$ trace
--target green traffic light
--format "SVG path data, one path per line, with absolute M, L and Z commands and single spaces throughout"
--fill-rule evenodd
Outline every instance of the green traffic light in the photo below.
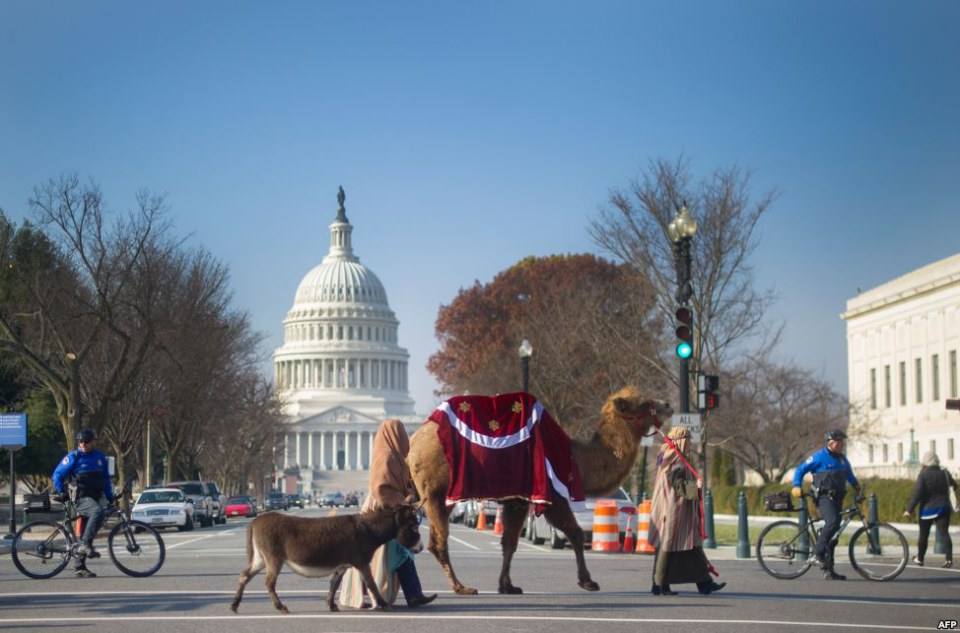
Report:
M 683 359 L 689 359 L 692 355 L 693 350 L 691 345 L 687 341 L 682 341 L 677 345 L 676 350 L 676 354 L 678 358 Z

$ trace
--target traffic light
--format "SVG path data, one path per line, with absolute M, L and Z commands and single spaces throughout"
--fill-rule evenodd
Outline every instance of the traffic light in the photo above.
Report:
M 676 346 L 676 353 L 677 357 L 684 360 L 690 358 L 693 353 L 693 315 L 691 309 L 684 307 L 679 307 L 676 311 L 676 335 L 679 340 Z
M 716 375 L 698 374 L 698 408 L 702 410 L 711 410 L 717 408 L 720 399 L 719 392 L 719 377 Z

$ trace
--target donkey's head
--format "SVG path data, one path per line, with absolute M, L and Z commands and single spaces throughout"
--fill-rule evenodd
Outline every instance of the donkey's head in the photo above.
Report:
M 410 505 L 401 505 L 394 512 L 394 518 L 397 529 L 397 534 L 396 539 L 398 543 L 411 550 L 419 551 L 420 547 L 420 533 L 419 529 L 420 521 L 420 511 L 416 506 Z

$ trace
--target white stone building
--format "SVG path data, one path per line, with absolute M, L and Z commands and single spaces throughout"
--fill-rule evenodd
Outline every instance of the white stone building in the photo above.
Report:
M 960 413 L 945 410 L 945 398 L 958 398 L 958 351 L 960 347 L 960 258 L 958 254 L 923 267 L 847 300 L 847 310 L 840 316 L 847 322 L 849 398 L 862 412 L 852 422 L 872 421 L 870 436 L 850 441 L 848 455 L 858 476 L 914 477 L 918 469 L 917 462 L 927 450 L 935 450 L 942 465 L 956 472 L 960 463 Z
M 336 218 L 330 225 L 330 249 L 323 261 L 304 276 L 297 289 L 293 305 L 283 322 L 284 344 L 274 352 L 275 382 L 287 419 L 282 452 L 277 465 L 278 472 L 299 469 L 299 481 L 294 483 L 307 496 L 321 489 L 325 491 L 366 490 L 373 438 L 382 419 L 401 418 L 411 432 L 423 420 L 414 415 L 414 401 L 408 396 L 408 352 L 398 345 L 398 321 L 390 308 L 384 286 L 374 273 L 360 263 L 352 250 L 352 226 L 347 218 L 342 187 L 338 196 L 340 204 Z M 294 482 L 289 476 L 284 488 L 290 493 Z

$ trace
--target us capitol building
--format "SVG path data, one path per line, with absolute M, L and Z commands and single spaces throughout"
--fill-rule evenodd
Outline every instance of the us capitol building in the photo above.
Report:
M 337 214 L 330 226 L 330 250 L 321 263 L 305 274 L 296 291 L 294 302 L 283 323 L 283 345 L 274 352 L 275 385 L 283 406 L 286 427 L 276 469 L 284 474 L 284 482 L 278 483 L 286 493 L 300 491 L 307 497 L 317 492 L 367 490 L 373 439 L 379 424 L 386 418 L 401 418 L 411 433 L 424 419 L 414 415 L 414 402 L 408 395 L 408 352 L 398 344 L 398 321 L 389 306 L 386 291 L 377 276 L 360 262 L 352 249 L 352 227 L 346 215 L 344 191 L 339 189 Z

